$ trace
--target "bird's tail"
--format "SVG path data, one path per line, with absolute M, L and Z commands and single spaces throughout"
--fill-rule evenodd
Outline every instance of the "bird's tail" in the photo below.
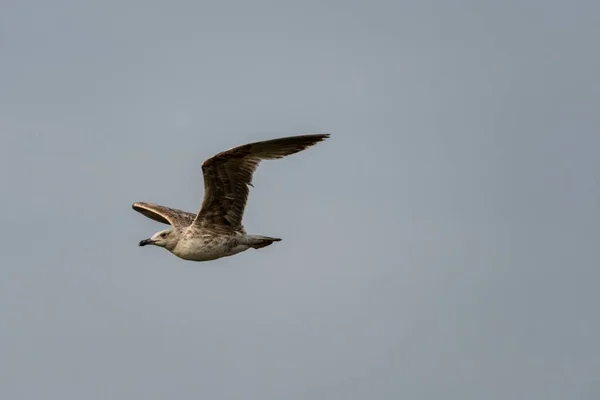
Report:
M 274 242 L 280 241 L 282 240 L 281 238 L 277 238 L 265 236 L 255 235 L 249 235 L 248 240 L 248 245 L 253 248 L 255 249 L 259 249 L 270 245 Z

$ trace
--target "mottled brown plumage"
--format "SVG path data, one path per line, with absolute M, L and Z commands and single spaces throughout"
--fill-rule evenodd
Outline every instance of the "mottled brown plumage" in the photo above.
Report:
M 168 224 L 180 229 L 188 226 L 193 222 L 196 217 L 196 214 L 152 203 L 141 202 L 137 202 L 132 205 L 133 209 L 141 213 L 147 217 L 161 223 Z
M 262 160 L 277 159 L 299 152 L 329 137 L 329 134 L 312 134 L 275 139 L 247 144 L 229 149 L 218 154 L 205 161 L 202 165 L 205 189 L 203 201 L 199 213 L 195 214 L 151 203 L 138 202 L 133 204 L 133 209 L 156 221 L 172 225 L 173 229 L 156 233 L 152 238 L 141 241 L 140 245 L 153 244 L 162 246 L 181 258 L 199 261 L 203 261 L 232 255 L 250 248 L 262 248 L 282 239 L 272 237 L 246 234 L 242 222 L 254 171 Z
M 248 197 L 253 175 L 261 160 L 276 159 L 299 152 L 327 138 L 328 134 L 318 134 L 289 137 L 247 144 L 224 151 L 205 161 L 202 166 L 205 188 L 204 199 L 200 210 L 193 224 L 203 228 L 228 232 L 243 231 L 242 220 Z

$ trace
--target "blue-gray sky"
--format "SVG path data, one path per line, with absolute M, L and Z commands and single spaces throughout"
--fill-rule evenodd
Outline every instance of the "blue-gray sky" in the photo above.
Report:
M 3 1 L 0 14 L 0 205 L 0 399 L 475 399 L 600 399 L 599 245 L 600 241 L 600 52 L 600 5 L 591 1 L 231 1 Z M 273 246 L 208 263 L 187 263 L 158 248 L 138 248 L 137 242 L 164 227 L 130 210 L 133 201 L 151 201 L 196 212 L 202 200 L 201 161 L 222 150 L 246 142 L 309 132 L 331 132 L 331 139 L 293 157 L 260 164 L 244 220 L 248 232 L 284 238 Z

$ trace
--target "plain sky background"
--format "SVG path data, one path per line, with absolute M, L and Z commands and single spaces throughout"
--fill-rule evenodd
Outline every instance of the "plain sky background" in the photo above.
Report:
M 594 1 L 140 1 L 2 1 L 0 9 L 0 399 L 32 399 L 428 399 L 600 399 L 600 51 L 600 4 Z M 131 210 L 131 202 L 145 200 L 196 212 L 203 196 L 200 163 L 215 153 L 246 142 L 310 132 L 331 132 L 331 139 L 291 158 L 260 164 L 244 219 L 248 232 L 283 237 L 274 246 L 207 263 L 187 263 L 158 248 L 138 248 L 138 241 L 165 227 Z

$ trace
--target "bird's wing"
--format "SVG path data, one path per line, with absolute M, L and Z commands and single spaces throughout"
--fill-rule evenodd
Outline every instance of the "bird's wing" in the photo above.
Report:
M 163 206 L 151 203 L 140 202 L 132 203 L 132 208 L 149 218 L 162 223 L 171 225 L 176 228 L 182 228 L 190 225 L 194 220 L 196 216 L 195 214 L 184 211 Z
M 261 160 L 281 158 L 301 151 L 327 138 L 330 134 L 313 134 L 282 138 L 247 144 L 230 149 L 220 153 L 205 161 L 202 166 L 205 189 L 203 202 L 200 210 L 194 222 L 196 226 L 223 232 L 243 231 L 242 220 L 248 196 L 253 174 Z

